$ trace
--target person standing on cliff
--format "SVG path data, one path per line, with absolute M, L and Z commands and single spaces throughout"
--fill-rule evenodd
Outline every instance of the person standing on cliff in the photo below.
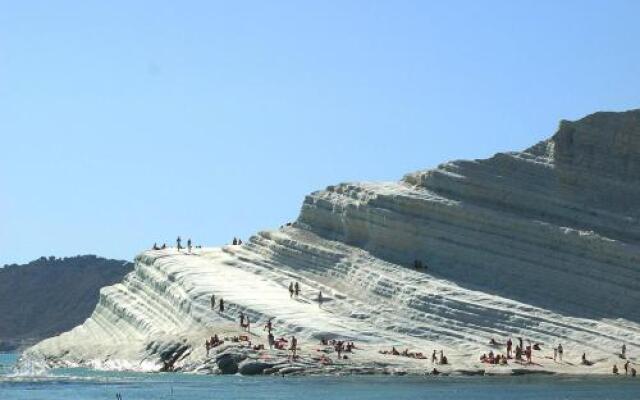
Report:
M 321 291 L 319 291 L 318 298 L 318 302 L 320 308 L 323 302 L 323 296 Z
M 214 310 L 215 308 L 215 294 L 212 294 L 211 297 L 211 309 Z
M 240 327 L 243 328 L 244 328 L 245 320 L 245 316 L 243 312 L 240 312 L 239 318 L 240 322 Z
M 224 312 L 224 302 L 223 298 L 220 298 L 219 303 L 219 310 L 220 312 Z
M 176 241 L 177 245 L 177 250 L 180 251 L 181 247 L 181 238 L 182 237 L 178 236 Z
M 289 288 L 288 289 L 290 294 L 290 298 L 292 298 L 294 293 L 294 289 L 293 282 L 290 282 Z
M 512 356 L 512 341 L 510 337 L 507 342 L 507 358 L 511 358 Z
M 294 288 L 295 292 L 295 296 L 298 297 L 300 293 L 300 287 L 298 282 L 295 282 L 295 286 Z
M 192 247 L 192 242 L 190 238 L 189 238 L 187 242 L 187 245 L 188 253 L 191 253 Z
M 559 344 L 558 347 L 558 358 L 561 363 L 563 359 L 563 348 L 561 344 Z
M 294 359 L 296 358 L 297 346 L 297 340 L 295 336 L 293 336 L 292 335 L 290 348 L 292 359 Z

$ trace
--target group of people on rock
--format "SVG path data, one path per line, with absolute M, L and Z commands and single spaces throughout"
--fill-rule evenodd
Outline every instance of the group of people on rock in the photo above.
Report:
M 626 360 L 623 366 L 625 373 L 625 375 L 631 375 L 632 377 L 636 377 L 637 372 L 635 368 L 631 366 L 631 362 L 627 359 L 626 350 L 626 346 L 627 345 L 623 344 L 621 350 L 621 354 L 620 352 L 619 357 Z M 619 373 L 618 369 L 617 364 L 614 364 L 612 370 L 613 374 L 618 375 Z
M 184 248 L 182 245 L 182 240 L 180 236 L 178 236 L 176 240 L 176 247 L 178 251 L 180 251 Z M 166 242 L 161 245 L 163 246 L 158 246 L 155 242 L 152 248 L 154 250 L 163 250 L 167 248 Z M 188 253 L 191 253 L 193 248 L 192 242 L 190 238 L 187 240 L 187 244 L 186 248 Z M 201 246 L 194 246 L 197 248 L 201 248 Z
M 232 241 L 232 245 L 242 245 L 243 243 L 243 241 L 239 238 L 234 237 Z
M 533 362 L 533 350 L 540 350 L 540 344 L 538 343 L 531 344 L 530 342 L 524 347 L 523 337 L 518 337 L 518 344 L 513 349 L 513 342 L 511 338 L 508 338 L 506 345 L 506 355 L 500 354 L 496 354 L 492 357 L 484 353 L 481 357 L 481 361 L 493 364 L 506 364 L 508 359 L 515 358 L 516 361 L 523 361 L 523 355 L 525 361 L 530 364 Z M 495 347 L 501 346 L 503 345 L 494 340 L 496 339 L 491 338 L 488 345 Z M 489 354 L 494 354 L 494 352 L 490 350 Z
M 333 346 L 334 351 L 337 353 L 338 359 L 347 358 L 347 355 L 343 356 L 343 353 L 352 353 L 356 347 L 353 341 L 349 341 L 337 340 L 333 339 L 329 340 L 321 337 L 320 344 L 324 346 Z
M 500 354 L 496 354 L 491 350 L 486 354 L 482 354 L 480 357 L 480 361 L 484 363 L 493 364 L 507 365 L 508 363 L 508 357 L 504 355 Z
M 222 298 L 220 298 L 218 302 L 218 306 L 219 312 L 223 313 L 225 310 L 225 306 L 224 299 Z M 216 299 L 215 294 L 212 294 L 210 299 L 211 309 L 214 310 L 215 310 L 216 306 Z
M 421 359 L 429 359 L 421 352 L 410 352 L 408 348 L 407 348 L 401 352 L 396 349 L 393 345 L 391 351 L 385 350 L 378 351 L 381 354 L 388 355 L 401 356 L 410 358 Z M 443 350 L 440 350 L 438 358 L 438 352 L 434 349 L 431 358 L 431 362 L 434 364 L 439 364 L 444 365 L 448 364 L 448 359 L 444 354 Z
M 290 282 L 290 284 L 288 288 L 290 294 L 290 298 L 293 298 L 294 294 L 297 298 L 299 296 L 300 292 L 300 286 L 298 282 L 296 281 L 294 285 L 294 282 Z
M 224 341 L 219 339 L 218 335 L 214 334 L 210 339 L 206 340 L 205 345 L 207 357 L 209 354 L 210 349 L 214 348 L 224 343 Z

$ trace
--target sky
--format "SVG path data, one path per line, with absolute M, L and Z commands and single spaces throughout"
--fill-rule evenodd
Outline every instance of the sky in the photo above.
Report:
M 523 149 L 553 134 L 560 119 L 575 119 L 599 110 L 624 110 L 640 107 L 639 1 L 254 1 L 0 1 L 0 264 L 21 263 L 43 256 L 70 256 L 87 253 L 128 260 L 155 242 L 172 244 L 178 235 L 203 245 L 220 245 L 296 219 L 305 194 L 339 182 L 397 180 L 410 171 L 430 168 L 451 159 L 488 157 L 499 151 Z

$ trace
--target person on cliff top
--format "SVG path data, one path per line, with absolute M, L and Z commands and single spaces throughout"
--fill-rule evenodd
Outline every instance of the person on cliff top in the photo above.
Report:
M 437 359 L 436 351 L 434 348 L 431 358 L 431 362 L 432 364 L 436 363 Z
M 513 344 L 511 338 L 509 338 L 507 342 L 507 357 L 510 358 L 512 357 L 512 346 Z
M 219 303 L 219 310 L 220 312 L 224 312 L 224 302 L 223 298 L 220 298 Z
M 237 239 L 238 238 L 234 237 L 232 243 L 232 245 L 237 245 L 238 243 Z
M 211 308 L 212 310 L 215 309 L 215 294 L 212 294 L 211 297 L 210 301 L 211 303 Z
M 238 240 L 237 245 L 242 245 L 243 243 L 243 242 L 239 237 Z
M 188 253 L 191 253 L 192 247 L 192 242 L 190 238 L 189 238 L 187 242 L 187 245 Z
M 288 289 L 290 294 L 290 298 L 292 298 L 294 293 L 294 289 L 293 282 L 291 282 Z
M 158 248 L 157 243 L 154 242 L 153 248 L 151 249 L 155 250 L 159 250 L 159 246 Z
M 322 293 L 323 292 L 319 291 L 318 296 L 318 303 L 320 308 L 322 304 L 323 302 L 323 298 Z
M 180 251 L 181 247 L 181 238 L 179 235 L 176 240 L 177 246 L 177 250 Z
M 295 282 L 294 291 L 295 289 L 295 296 L 298 297 L 300 293 L 300 287 L 298 282 Z

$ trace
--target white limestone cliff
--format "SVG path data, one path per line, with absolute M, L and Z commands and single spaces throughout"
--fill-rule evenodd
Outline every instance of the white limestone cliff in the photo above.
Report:
M 640 109 L 621 113 L 597 113 L 574 122 L 562 121 L 555 136 L 522 152 L 500 153 L 489 159 L 447 162 L 435 169 L 407 174 L 401 182 L 339 184 L 306 196 L 298 220 L 278 230 L 258 233 L 242 246 L 196 249 L 192 255 L 172 249 L 144 252 L 136 258 L 135 269 L 123 282 L 103 289 L 95 312 L 84 324 L 65 334 L 44 341 L 27 351 L 22 359 L 45 359 L 49 365 L 83 365 L 113 369 L 157 370 L 167 358 L 175 357 L 176 366 L 184 370 L 217 372 L 216 356 L 206 357 L 203 346 L 204 339 L 215 332 L 237 336 L 236 320 L 241 311 L 255 324 L 253 342 L 265 342 L 261 325 L 273 316 L 277 336 L 298 335 L 303 351 L 300 368 L 319 368 L 316 349 L 320 337 L 354 340 L 362 347 L 346 361 L 335 361 L 329 370 L 378 368 L 385 371 L 395 368 L 418 372 L 433 368 L 427 361 L 378 354 L 392 345 L 430 354 L 433 349 L 443 349 L 452 362 L 443 371 L 510 371 L 523 369 L 573 373 L 609 373 L 623 342 L 632 358 L 640 352 Z M 477 361 L 480 354 L 488 352 L 490 338 L 503 342 L 509 337 L 523 337 L 543 345 L 534 355 L 535 366 L 489 367 Z M 270 364 L 294 368 L 281 351 L 245 352 L 243 358 L 269 360 Z M 568 362 L 556 364 L 549 358 L 558 342 L 563 344 Z M 228 303 L 224 314 L 210 309 L 211 293 Z M 290 300 L 287 287 L 291 281 L 301 282 L 302 296 Z M 595 364 L 588 367 L 578 365 L 583 351 Z M 327 300 L 320 308 L 315 298 L 321 290 Z M 420 260 L 426 268 L 414 270 L 414 261 Z

